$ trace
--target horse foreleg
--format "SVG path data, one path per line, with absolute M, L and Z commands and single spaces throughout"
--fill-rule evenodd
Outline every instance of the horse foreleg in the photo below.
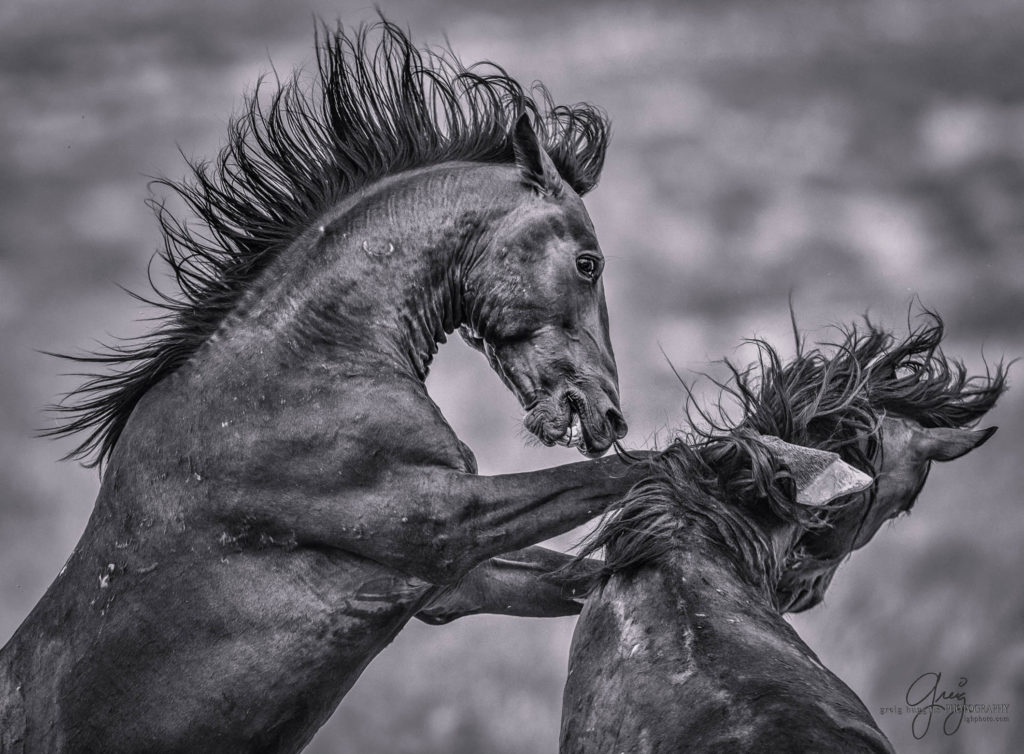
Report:
M 445 573 L 452 578 L 446 583 L 454 583 L 473 567 L 487 559 L 520 549 L 561 534 L 602 514 L 621 499 L 635 483 L 650 473 L 646 463 L 626 461 L 614 456 L 530 472 L 491 476 L 462 475 L 437 486 L 447 494 L 444 499 L 436 501 L 434 510 L 444 515 L 444 525 L 438 529 L 434 542 L 435 552 L 441 554 Z
M 470 570 L 458 584 L 446 588 L 415 616 L 428 624 L 441 625 L 467 615 L 486 613 L 526 617 L 555 617 L 579 614 L 592 583 L 602 567 L 601 561 L 590 559 L 576 561 L 571 555 L 536 546 L 487 560 Z
M 331 486 L 308 495 L 299 506 L 279 494 L 269 497 L 261 515 L 292 535 L 301 544 L 316 544 L 346 550 L 437 585 L 457 585 L 472 569 L 488 559 L 528 547 L 575 528 L 600 515 L 623 496 L 646 473 L 646 464 L 628 462 L 614 456 L 536 471 L 494 476 L 479 476 L 449 468 L 419 466 L 390 472 L 381 484 L 336 497 Z M 246 514 L 253 515 L 251 498 Z

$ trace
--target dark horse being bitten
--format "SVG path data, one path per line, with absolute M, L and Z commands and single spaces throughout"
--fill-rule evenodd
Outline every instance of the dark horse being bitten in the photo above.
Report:
M 985 442 L 996 429 L 970 429 L 993 405 L 1006 385 L 1003 367 L 984 377 L 969 379 L 960 363 L 946 359 L 939 349 L 943 329 L 937 317 L 900 342 L 868 323 L 866 330 L 850 329 L 832 351 L 799 347 L 797 358 L 785 364 L 762 342 L 759 368 L 735 374 L 727 392 L 738 398 L 744 415 L 736 424 L 703 414 L 702 425 L 649 462 L 649 473 L 589 545 L 607 549 L 604 578 L 589 597 L 576 628 L 564 696 L 561 752 L 691 752 L 733 754 L 760 752 L 892 752 L 890 744 L 856 694 L 824 666 L 781 615 L 785 611 L 806 609 L 820 601 L 835 569 L 846 556 L 869 541 L 884 522 L 910 510 L 922 488 L 932 461 L 952 461 Z M 868 490 L 845 495 L 843 483 L 805 470 L 830 467 L 812 456 L 829 451 L 875 479 Z
M 327 32 L 312 85 L 298 77 L 266 98 L 252 96 L 216 163 L 196 165 L 190 182 L 170 185 L 200 217 L 198 230 L 157 207 L 178 291 L 159 301 L 167 316 L 155 334 L 83 360 L 113 368 L 77 389 L 55 434 L 87 433 L 76 455 L 103 466 L 100 494 L 82 539 L 48 591 L 0 654 L 0 748 L 5 752 L 282 752 L 302 749 L 373 657 L 413 618 L 473 569 L 477 580 L 542 572 L 561 559 L 540 547 L 515 552 L 587 521 L 625 493 L 637 474 L 616 456 L 529 473 L 484 477 L 425 391 L 424 380 L 439 341 L 458 328 L 526 407 L 526 427 L 545 444 L 564 443 L 596 458 L 625 433 L 601 279 L 603 258 L 580 196 L 596 184 L 605 153 L 608 124 L 593 107 L 555 107 L 540 84 L 529 93 L 493 65 L 466 69 L 448 52 L 419 52 L 398 28 L 384 21 L 357 33 Z M 553 593 L 519 603 L 532 615 L 578 612 L 579 604 Z

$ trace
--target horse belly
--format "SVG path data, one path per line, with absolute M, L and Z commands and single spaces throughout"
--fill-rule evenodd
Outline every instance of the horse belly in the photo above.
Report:
M 357 557 L 322 551 L 268 549 L 161 568 L 120 590 L 108 605 L 94 640 L 59 689 L 62 728 L 70 732 L 68 750 L 125 751 L 297 751 L 310 739 L 373 657 L 388 644 L 431 591 L 430 586 Z

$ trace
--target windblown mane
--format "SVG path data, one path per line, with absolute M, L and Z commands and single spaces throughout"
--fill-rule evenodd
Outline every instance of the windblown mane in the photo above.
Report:
M 922 324 L 901 340 L 865 319 L 863 326 L 839 329 L 839 341 L 810 348 L 797 335 L 796 356 L 784 364 L 775 348 L 763 340 L 750 340 L 759 349 L 758 361 L 742 371 L 726 360 L 731 377 L 716 384 L 722 393 L 712 410 L 698 407 L 687 384 L 687 418 L 692 426 L 649 463 L 650 474 L 630 491 L 620 508 L 585 543 L 580 558 L 605 548 L 605 575 L 657 561 L 679 545 L 678 537 L 691 526 L 719 542 L 744 574 L 764 574 L 772 584 L 789 563 L 775 563 L 760 526 L 772 518 L 796 522 L 809 534 L 827 525 L 847 500 L 838 500 L 816 510 L 799 506 L 785 468 L 758 436 L 772 434 L 788 442 L 834 452 L 867 474 L 875 475 L 877 429 L 885 412 L 915 420 L 925 426 L 965 427 L 975 424 L 1005 389 L 1006 370 L 1002 362 L 984 376 L 968 378 L 963 363 L 942 354 L 943 323 L 938 316 L 925 310 Z M 739 419 L 731 419 L 727 399 L 738 406 Z M 794 556 L 800 557 L 798 542 Z
M 158 181 L 180 197 L 199 220 L 198 228 L 172 216 L 161 201 L 151 201 L 164 237 L 159 255 L 170 267 L 178 288 L 168 294 L 153 286 L 155 297 L 133 296 L 164 311 L 154 332 L 89 355 L 62 357 L 111 368 L 109 373 L 85 374 L 86 381 L 52 409 L 64 417 L 46 436 L 66 436 L 86 431 L 85 439 L 68 455 L 95 467 L 110 455 L 136 403 L 151 387 L 185 363 L 216 330 L 267 265 L 321 214 L 345 196 L 385 176 L 448 161 L 513 163 L 512 125 L 520 113 L 530 112 L 539 138 L 564 180 L 580 195 L 596 186 L 603 164 L 609 132 L 607 119 L 590 105 L 556 106 L 541 83 L 527 91 L 495 64 L 462 65 L 451 50 L 418 50 L 400 28 L 384 19 L 349 34 L 339 25 L 332 33 L 321 22 L 317 35 L 317 74 L 308 86 L 298 72 L 265 96 L 259 87 L 246 101 L 241 115 L 229 123 L 228 142 L 213 163 L 190 162 L 191 176 L 182 182 Z

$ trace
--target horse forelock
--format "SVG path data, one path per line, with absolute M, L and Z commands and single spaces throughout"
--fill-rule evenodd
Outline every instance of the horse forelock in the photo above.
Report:
M 942 319 L 932 311 L 924 310 L 921 316 L 922 323 L 900 341 L 866 322 L 869 333 L 856 342 L 858 360 L 870 365 L 867 388 L 872 405 L 884 411 L 913 420 L 925 427 L 970 427 L 977 423 L 994 405 L 1006 388 L 1007 365 L 1000 361 L 992 368 L 986 363 L 985 375 L 969 376 L 962 360 L 945 356 L 941 348 L 945 328 Z
M 111 369 L 92 375 L 53 409 L 62 419 L 42 435 L 65 436 L 85 432 L 85 438 L 68 456 L 95 466 L 109 457 L 137 401 L 155 384 L 187 362 L 217 330 L 272 260 L 336 201 L 387 175 L 451 161 L 514 164 L 512 127 L 520 113 L 529 112 L 541 143 L 563 178 L 580 195 L 598 184 L 610 130 L 603 112 L 587 104 L 557 106 L 540 82 L 526 90 L 495 63 L 464 66 L 450 49 L 418 49 L 404 31 L 383 17 L 348 33 L 340 24 L 331 32 L 323 21 L 317 24 L 317 68 L 311 80 L 297 73 L 284 82 L 276 77 L 271 91 L 262 79 L 229 126 L 227 144 L 212 163 L 189 161 L 191 175 L 183 181 L 156 180 L 179 198 L 199 221 L 195 228 L 173 215 L 160 200 L 150 200 L 164 236 L 158 256 L 171 268 L 175 289 L 167 294 L 150 281 L 153 294 L 135 297 L 163 312 L 157 328 L 148 335 L 81 356 L 54 355 Z
M 1002 362 L 983 376 L 969 377 L 962 363 L 945 357 L 939 347 L 943 334 L 941 318 L 925 310 L 923 323 L 901 340 L 865 319 L 863 324 L 837 329 L 838 339 L 811 347 L 797 336 L 796 356 L 784 362 L 776 349 L 762 339 L 749 341 L 758 349 L 758 360 L 742 370 L 727 360 L 729 379 L 715 382 L 720 396 L 710 408 L 698 405 L 691 386 L 684 384 L 690 428 L 650 462 L 652 473 L 627 495 L 619 512 L 609 517 L 585 546 L 585 555 L 605 547 L 607 574 L 656 561 L 679 545 L 677 537 L 696 516 L 711 525 L 701 531 L 719 540 L 745 573 L 777 579 L 792 570 L 790 588 L 814 587 L 815 598 L 829 579 L 838 562 L 830 562 L 817 569 L 806 542 L 824 528 L 831 527 L 850 504 L 863 505 L 865 518 L 875 500 L 873 489 L 812 509 L 799 505 L 782 466 L 757 435 L 774 435 L 788 442 L 837 453 L 847 462 L 870 475 L 878 473 L 880 420 L 888 413 L 901 415 L 927 426 L 966 426 L 979 420 L 1005 389 L 1006 369 Z M 792 548 L 778 564 L 768 540 L 770 530 L 785 522 L 798 527 Z M 816 584 L 801 585 L 798 573 L 809 567 Z M 778 594 L 783 605 L 792 595 Z

